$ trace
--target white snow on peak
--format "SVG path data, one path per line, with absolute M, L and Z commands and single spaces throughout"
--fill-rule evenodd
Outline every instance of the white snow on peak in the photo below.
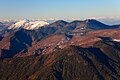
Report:
M 120 40 L 118 39 L 113 39 L 113 41 L 120 42 Z
M 31 22 L 25 25 L 25 28 L 30 30 L 33 29 L 37 29 L 42 26 L 44 26 L 50 24 L 44 21 L 34 21 L 36 22 Z
M 9 27 L 8 29 L 17 29 L 24 26 L 27 22 L 26 20 L 21 20 L 17 22 Z
M 8 29 L 16 29 L 23 28 L 29 30 L 37 29 L 42 26 L 50 24 L 44 21 L 33 21 L 25 20 L 21 20 L 17 22 L 9 27 Z

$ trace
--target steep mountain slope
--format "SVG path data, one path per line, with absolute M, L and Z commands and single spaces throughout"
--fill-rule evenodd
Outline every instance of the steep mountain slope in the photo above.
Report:
M 0 42 L 3 38 L 2 35 L 1 37 L 0 35 Z
M 73 35 L 63 34 L 53 34 L 56 32 L 51 32 L 51 30 L 52 28 L 47 29 L 45 28 L 41 28 L 43 29 L 33 30 L 26 30 L 22 29 L 18 31 L 17 30 L 14 34 L 14 32 L 7 36 L 3 38 L 1 42 L 0 43 L 1 46 L 0 49 L 5 50 L 12 50 L 9 47 L 15 45 L 13 46 L 20 44 L 18 45 L 25 46 L 21 48 L 23 49 L 20 49 L 19 54 L 18 52 L 14 54 L 20 55 L 23 56 L 23 55 L 26 56 L 33 55 L 37 52 L 39 52 L 39 54 L 43 53 L 44 54 L 49 53 L 54 51 L 65 47 L 69 45 L 75 45 L 83 47 L 87 47 L 91 46 L 96 42 L 102 39 L 100 38 L 98 38 L 98 36 L 111 38 L 112 39 L 118 42 L 120 41 L 120 32 L 119 34 L 120 29 L 115 29 L 103 30 L 91 31 L 86 34 L 87 35 L 82 36 L 78 35 L 75 35 L 71 36 Z M 25 40 L 21 40 L 26 34 Z M 29 46 L 27 42 L 28 42 L 30 41 L 31 46 Z M 17 49 L 15 48 L 14 47 L 15 52 Z M 18 35 L 16 34 L 19 33 Z M 20 35 L 23 34 L 25 35 Z
M 22 30 L 15 31 L 8 34 L 10 35 L 5 36 L 0 43 L 1 57 L 3 58 L 12 57 L 16 54 L 22 51 L 23 53 L 26 52 L 28 47 L 32 47 L 33 43 L 38 41 L 39 40 L 40 40 L 46 36 L 48 35 L 46 34 L 44 34 L 44 33 L 33 30 L 29 31 L 31 30 L 20 29 Z
M 15 32 L 15 34 L 9 38 L 8 37 L 8 42 L 5 42 L 6 45 L 3 45 L 1 46 L 2 50 L 1 48 L 1 53 L 2 57 L 1 55 L 2 58 L 12 57 L 17 53 L 18 53 L 23 50 L 26 50 L 27 47 L 32 45 L 32 38 L 28 35 L 25 33 L 21 31 L 17 31 L 19 32 Z M 4 38 L 2 43 L 0 43 L 1 44 L 5 44 L 3 43 L 5 40 Z M 22 38 L 23 37 L 25 38 Z M 8 48 L 5 48 L 6 47 Z
M 30 54 L 32 55 L 36 54 L 40 55 L 41 54 L 48 54 L 52 52 L 65 47 L 67 42 L 70 40 L 71 36 L 68 36 L 64 34 L 53 34 L 55 35 L 51 35 L 46 37 L 40 41 L 39 41 L 34 45 L 32 47 L 28 48 L 28 53 L 27 51 L 25 55 Z M 20 54 L 16 55 L 19 56 L 19 55 Z
M 95 43 L 93 47 L 87 48 L 83 48 L 76 46 L 70 46 L 65 48 L 61 50 L 59 50 L 49 54 L 40 55 L 38 58 L 37 55 L 36 55 L 32 57 L 16 58 L 6 60 L 2 60 L 0 63 L 0 79 L 4 80 L 8 79 L 11 80 L 15 79 L 14 80 L 20 79 L 25 80 L 27 79 L 32 80 L 38 79 L 36 80 L 119 80 L 120 78 L 120 67 L 119 69 L 120 63 L 120 52 L 118 47 L 120 46 L 118 45 L 113 48 L 113 46 L 111 46 L 105 44 L 107 43 L 112 44 L 116 44 L 114 42 L 104 42 L 100 41 L 100 42 Z M 111 49 L 111 48 L 115 51 L 117 52 L 115 53 L 107 49 Z M 104 48 L 104 52 L 101 50 Z M 107 45 L 105 46 L 101 46 L 103 45 Z M 105 51 L 107 51 L 108 50 L 108 52 L 105 52 Z M 92 51 L 95 50 L 95 52 Z M 107 53 L 110 52 L 110 54 Z M 32 63 L 32 67 L 31 65 Z
M 40 41 L 38 41 L 32 48 L 31 46 L 28 50 L 28 51 L 29 52 L 25 54 L 31 53 L 29 54 L 33 54 L 36 50 L 36 52 L 40 50 L 38 49 L 42 49 L 42 51 L 40 53 L 44 54 L 49 53 L 56 50 L 61 49 L 69 45 L 75 45 L 87 48 L 88 47 L 92 46 L 94 43 L 101 40 L 102 39 L 97 37 L 99 36 L 100 38 L 100 36 L 104 38 L 111 38 L 109 39 L 114 40 L 118 42 L 119 42 L 120 38 L 120 32 L 119 34 L 120 29 L 113 29 L 109 30 L 102 30 L 94 31 L 90 32 L 84 36 L 74 35 L 74 36 L 62 34 L 54 34 L 45 38 Z

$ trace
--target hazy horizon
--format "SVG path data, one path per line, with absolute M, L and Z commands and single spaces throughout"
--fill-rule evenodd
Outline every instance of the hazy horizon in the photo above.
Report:
M 36 19 L 40 18 L 44 19 L 55 18 L 61 19 L 78 18 L 82 19 L 89 18 L 94 18 L 104 17 L 108 18 L 111 17 L 120 18 L 120 11 L 119 9 L 120 5 L 120 1 L 118 0 L 75 0 L 77 1 L 73 0 L 41 0 L 1 0 L 0 7 L 1 12 L 0 15 L 0 20 L 7 19 Z

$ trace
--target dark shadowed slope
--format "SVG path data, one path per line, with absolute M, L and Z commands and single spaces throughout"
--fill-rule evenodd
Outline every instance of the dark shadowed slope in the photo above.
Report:
M 26 57 L 22 58 L 17 58 L 7 59 L 1 60 L 0 65 L 0 79 L 3 80 L 9 79 L 10 80 L 15 80 L 20 79 L 24 80 L 28 79 L 33 80 L 37 79 L 38 80 L 119 80 L 120 78 L 120 50 L 119 48 L 120 46 L 118 45 L 115 46 L 116 42 L 110 42 L 100 41 L 96 43 L 93 46 L 89 48 L 83 48 L 76 46 L 70 46 L 60 50 L 53 52 L 53 53 L 41 55 L 37 57 L 37 56 Z

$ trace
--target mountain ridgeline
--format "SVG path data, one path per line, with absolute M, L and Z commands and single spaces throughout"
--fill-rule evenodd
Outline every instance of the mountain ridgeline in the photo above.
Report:
M 112 29 L 119 28 L 120 25 L 112 25 L 112 26 L 104 24 L 96 20 L 92 19 L 88 19 L 88 20 L 81 21 L 77 20 L 76 21 L 68 22 L 61 20 L 59 20 L 50 24 L 44 21 L 35 21 L 25 20 L 21 20 L 17 22 L 12 22 L 2 23 L 1 21 L 0 26 L 0 35 L 2 35 L 12 30 L 12 31 L 15 30 L 20 30 L 21 28 L 23 29 L 32 30 L 36 30 L 42 28 L 46 28 L 42 30 L 45 31 L 47 27 L 48 30 L 49 28 L 51 32 L 62 33 L 68 32 L 72 32 L 74 30 L 78 30 L 78 28 L 80 32 L 80 29 L 85 30 L 93 30 L 108 29 Z
M 34 22 L 26 21 L 22 21 L 14 23 L 5 23 L 7 24 L 0 23 L 0 76 L 0 80 L 120 80 L 120 28 L 119 30 L 120 25 L 114 25 L 112 26 L 104 24 L 96 20 L 92 19 L 87 19 L 89 20 L 79 21 L 77 20 L 72 22 L 68 22 L 61 20 L 59 20 L 53 23 L 49 24 L 45 22 L 37 22 L 39 21 Z M 33 26 L 35 27 L 33 30 Z

